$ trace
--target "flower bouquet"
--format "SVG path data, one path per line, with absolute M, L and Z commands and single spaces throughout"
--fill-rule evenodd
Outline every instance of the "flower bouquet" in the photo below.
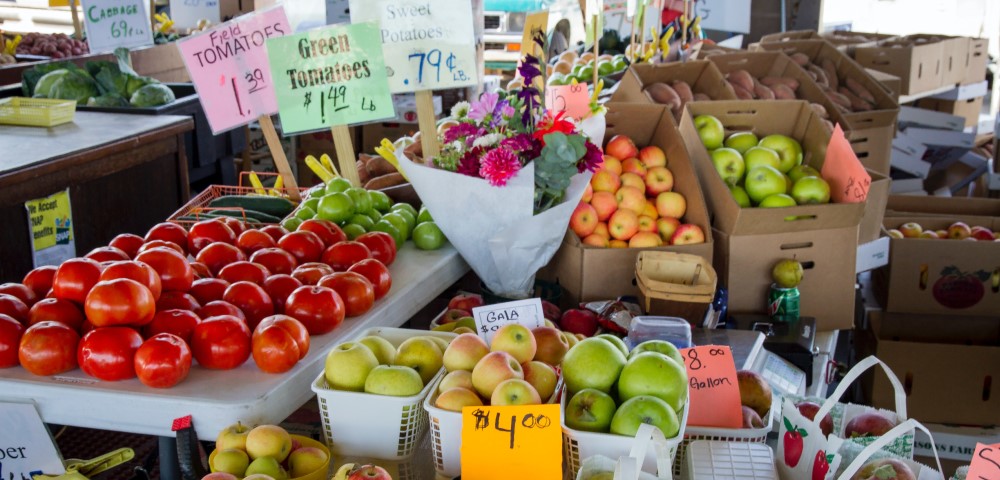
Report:
M 418 159 L 414 149 L 397 149 L 396 156 L 403 171 L 443 232 L 490 290 L 501 297 L 524 298 L 531 295 L 536 270 L 547 264 L 560 245 L 572 213 L 583 194 L 592 174 L 603 162 L 600 147 L 604 133 L 604 117 L 599 108 L 594 105 L 595 114 L 580 122 L 546 110 L 534 79 L 540 75 L 539 61 L 529 54 L 518 69 L 526 86 L 512 92 L 485 92 L 474 102 L 461 102 L 452 109 L 451 116 L 439 127 L 440 153 L 436 158 Z

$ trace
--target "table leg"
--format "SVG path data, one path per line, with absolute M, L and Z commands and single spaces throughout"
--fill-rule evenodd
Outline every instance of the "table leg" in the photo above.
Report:
M 175 437 L 162 436 L 158 438 L 159 450 L 160 480 L 180 480 L 181 478 L 177 453 L 177 443 Z

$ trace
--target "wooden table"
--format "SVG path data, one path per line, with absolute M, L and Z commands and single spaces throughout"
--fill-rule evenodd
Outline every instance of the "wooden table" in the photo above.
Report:
M 189 198 L 187 163 L 182 135 L 194 127 L 190 116 L 155 116 L 76 112 L 74 122 L 50 128 L 27 127 L 0 125 L 0 224 L 4 227 L 0 233 L 0 281 L 19 281 L 32 267 L 30 232 L 24 202 L 69 188 L 77 255 L 82 256 L 94 248 L 105 245 L 116 235 L 125 232 L 143 234 L 153 225 L 165 219 Z

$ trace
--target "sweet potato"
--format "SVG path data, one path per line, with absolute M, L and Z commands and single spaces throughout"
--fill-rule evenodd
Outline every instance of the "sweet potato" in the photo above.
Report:
M 869 111 L 873 109 L 873 105 L 855 94 L 848 88 L 842 86 L 838 91 L 847 98 L 848 98 L 851 103 L 850 108 L 854 111 Z
M 824 70 L 815 65 L 810 63 L 806 67 L 808 72 L 813 73 L 816 77 L 816 82 L 822 86 L 826 86 L 831 88 L 835 90 L 829 80 Z
M 819 116 L 824 119 L 828 119 L 829 115 L 826 109 L 823 105 L 816 103 L 810 103 L 810 106 L 814 111 Z
M 793 100 L 797 98 L 795 92 L 791 88 L 786 85 L 779 84 L 772 87 L 772 90 L 776 99 L 781 100 Z
M 815 81 L 817 80 L 817 76 L 816 73 L 808 70 L 805 71 L 805 72 L 811 79 Z
M 674 89 L 665 83 L 658 82 L 649 85 L 644 88 L 644 91 L 649 95 L 650 99 L 656 103 L 668 105 L 675 111 L 681 107 L 682 102 L 680 97 Z
M 368 190 L 378 190 L 407 183 L 405 179 L 399 172 L 395 173 L 392 173 L 373 178 L 365 184 L 364 188 Z
M 776 98 L 775 92 L 769 87 L 764 85 L 756 79 L 754 79 L 754 89 L 753 91 L 757 98 L 765 100 L 772 100 Z
M 799 52 L 791 54 L 790 57 L 793 61 L 799 65 L 804 67 L 811 62 L 810 61 L 809 57 L 802 53 Z
M 706 94 L 698 92 L 693 94 L 693 100 L 696 101 L 709 101 L 712 99 Z
M 850 99 L 840 93 L 831 91 L 826 91 L 828 92 L 824 92 L 835 104 L 846 109 L 850 112 L 851 104 Z
M 371 178 L 375 178 L 384 175 L 397 172 L 397 169 L 389 162 L 380 156 L 372 156 L 366 163 L 366 168 Z
M 742 100 L 753 100 L 754 96 L 751 91 L 746 90 L 741 86 L 728 80 L 727 82 L 733 90 L 737 97 Z
M 826 119 L 822 119 L 822 121 L 827 128 L 830 132 L 833 132 L 834 128 L 834 126 L 832 122 Z
M 692 101 L 694 97 L 691 87 L 685 82 L 680 80 L 676 80 L 670 84 L 674 90 L 681 100 L 682 104 Z
M 752 92 L 754 89 L 754 78 L 745 70 L 740 69 L 729 73 L 726 77 L 731 83 L 738 85 L 747 91 Z
M 826 74 L 829 85 L 832 90 L 837 90 L 839 83 L 835 65 L 833 63 L 830 59 L 824 58 L 821 62 L 820 66 Z
M 845 81 L 847 88 L 853 93 L 862 99 L 870 103 L 875 104 L 875 99 L 871 92 L 858 82 L 852 78 L 846 78 Z
M 365 165 L 365 162 L 359 159 L 356 163 L 355 167 L 359 177 L 359 180 L 362 185 L 372 178 L 371 177 Z
M 783 84 L 787 86 L 793 90 L 797 90 L 799 86 L 799 83 L 796 79 L 788 77 L 779 77 L 767 76 L 760 79 L 761 83 L 767 86 L 772 88 L 778 84 Z

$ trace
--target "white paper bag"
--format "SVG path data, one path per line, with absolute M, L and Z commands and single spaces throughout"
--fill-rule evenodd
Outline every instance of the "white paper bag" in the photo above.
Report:
M 648 424 L 641 424 L 637 432 L 629 456 L 620 458 L 616 460 L 601 455 L 589 457 L 582 462 L 581 468 L 577 474 L 576 480 L 588 480 L 602 474 L 613 472 L 613 480 L 672 480 L 672 474 L 669 447 L 662 431 Z M 657 476 L 641 470 L 642 464 L 646 457 L 647 449 L 651 446 L 655 449 L 657 462 Z

